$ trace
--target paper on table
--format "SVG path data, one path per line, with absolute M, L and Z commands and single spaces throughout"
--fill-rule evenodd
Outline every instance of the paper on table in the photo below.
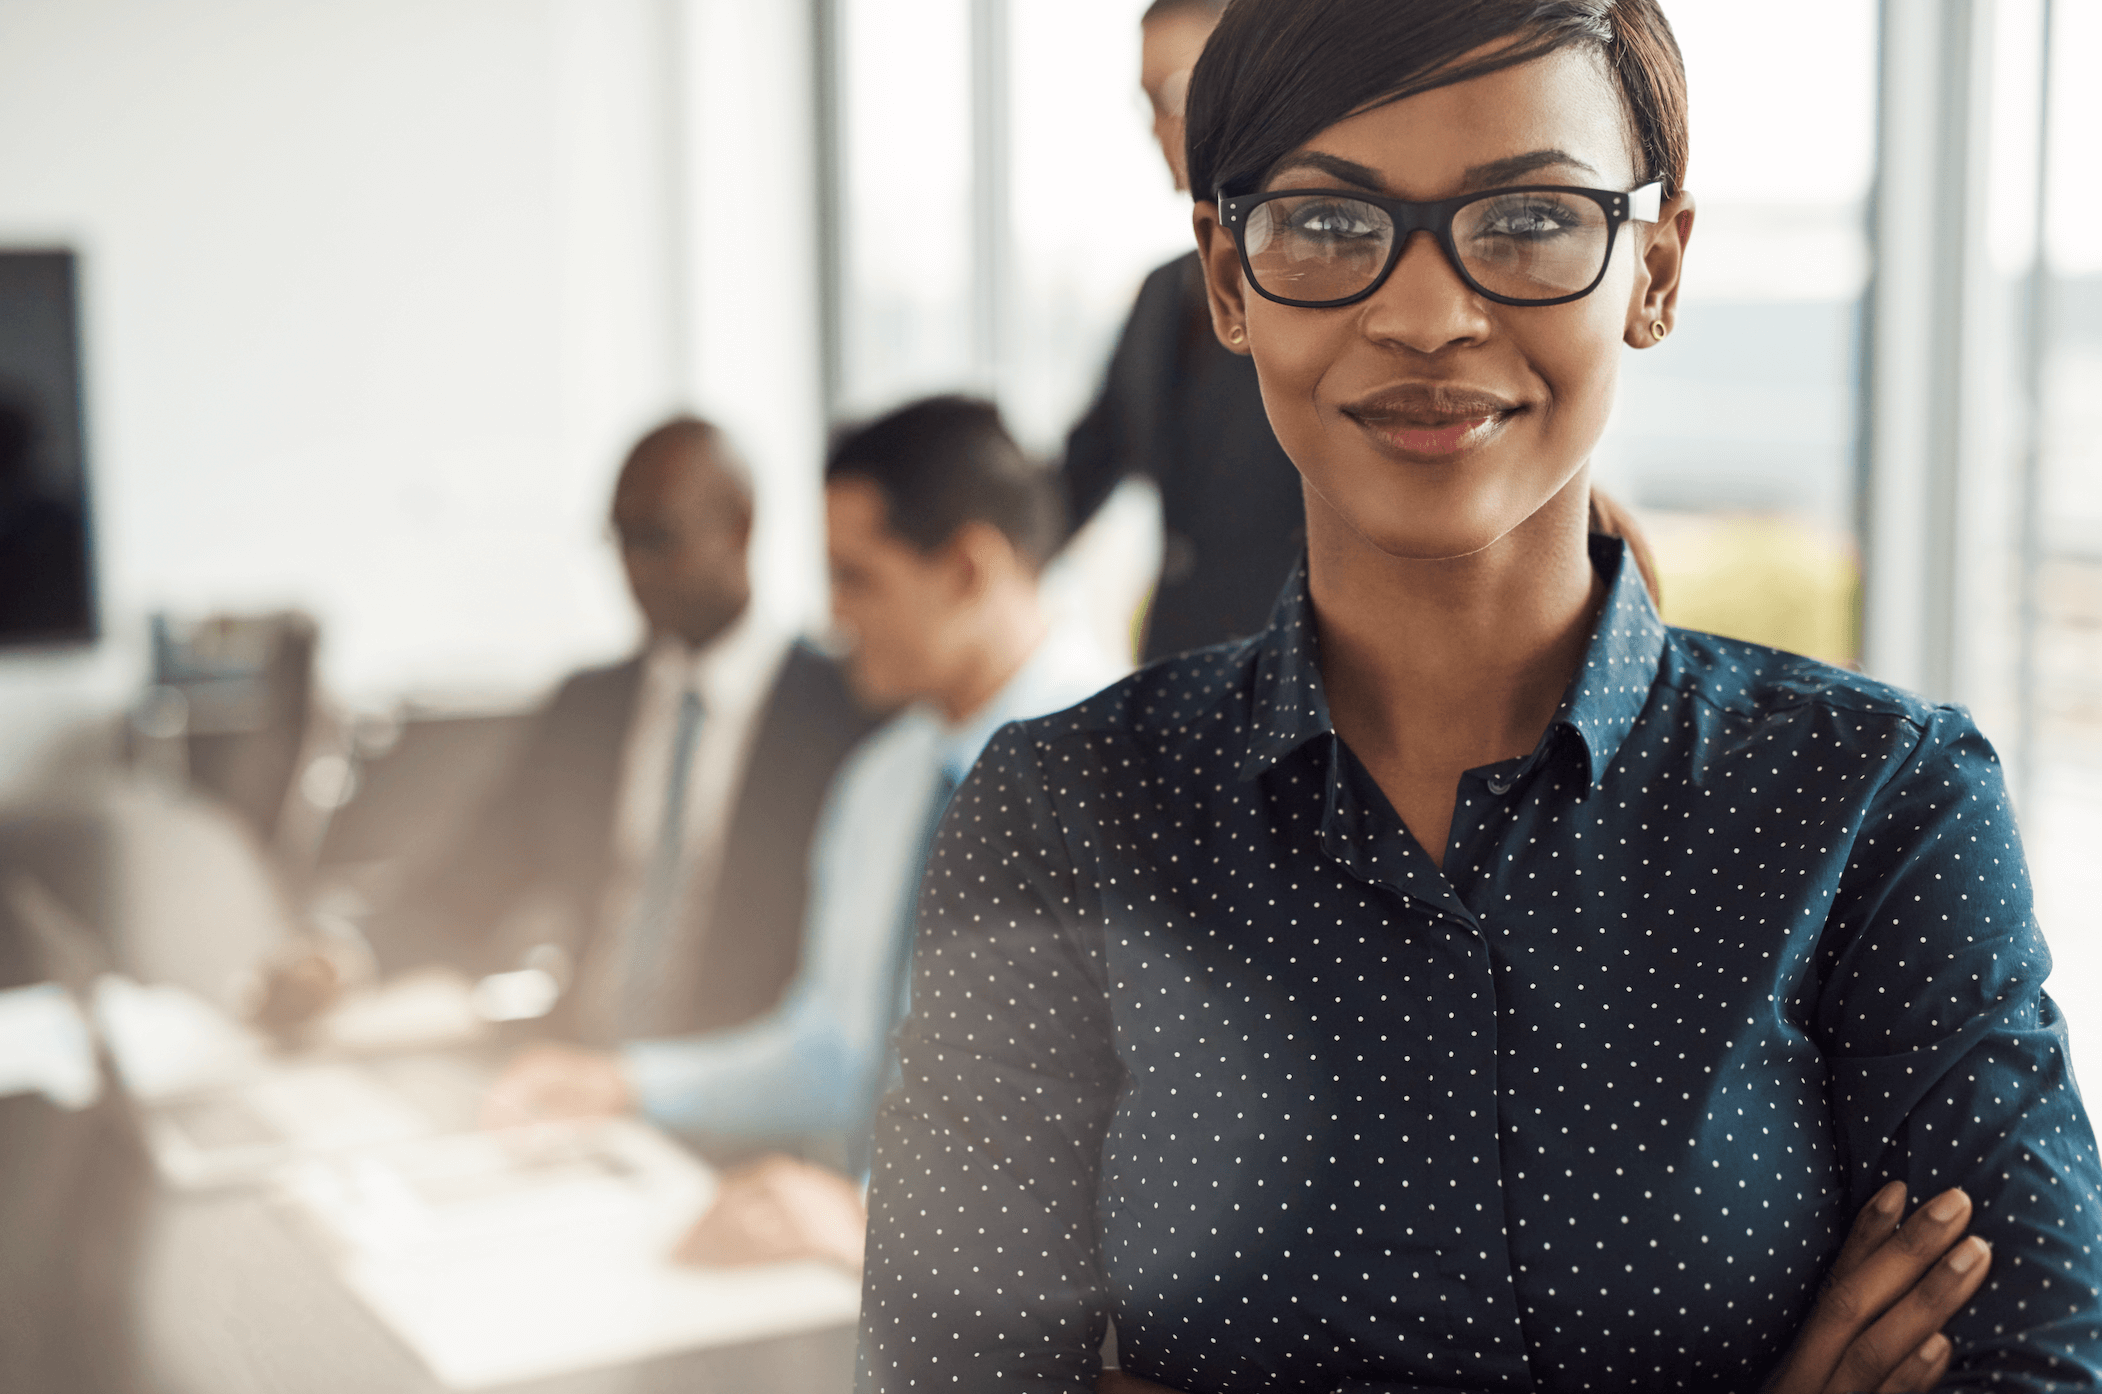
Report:
M 96 981 L 93 1008 L 95 1020 L 126 1088 L 133 1098 L 144 1102 L 227 1085 L 253 1077 L 263 1066 L 268 1052 L 262 1038 L 203 997 L 176 985 L 145 986 L 118 974 L 105 974 Z
M 128 1092 L 142 1105 L 143 1132 L 162 1177 L 177 1188 L 199 1188 L 258 1183 L 304 1156 L 392 1143 L 442 1132 L 446 1126 L 375 1073 L 375 1068 L 358 1063 L 281 1057 L 257 1034 L 202 997 L 173 985 L 144 986 L 117 975 L 105 975 L 96 986 L 94 1015 Z
M 307 1037 L 312 1046 L 347 1051 L 375 1051 L 450 1046 L 474 1042 L 487 1034 L 487 1025 L 472 1008 L 473 984 L 451 968 L 434 967 L 407 974 L 351 993 L 312 1024 Z
M 361 1259 L 345 1265 L 344 1277 L 353 1290 L 422 1358 L 441 1383 L 454 1390 L 477 1390 L 709 1346 L 734 1344 L 852 1322 L 858 1310 L 859 1283 L 838 1269 L 814 1262 L 727 1270 L 680 1268 L 661 1255 L 611 1256 L 589 1245 L 549 1245 L 536 1265 L 485 1260 L 422 1264 Z
M 858 1282 L 836 1269 L 815 1262 L 708 1271 L 672 1263 L 670 1249 L 714 1195 L 714 1177 L 688 1154 L 643 1124 L 622 1120 L 575 1129 L 443 1138 L 312 1163 L 293 1172 L 285 1196 L 330 1242 L 346 1283 L 453 1389 L 471 1390 L 710 1345 L 734 1343 L 852 1321 L 858 1308 Z
M 356 1064 L 302 1063 L 272 1064 L 238 1085 L 192 1095 L 158 1100 L 143 1112 L 147 1141 L 163 1177 L 172 1185 L 189 1189 L 263 1182 L 289 1164 L 309 1155 L 370 1147 L 427 1135 L 437 1130 L 433 1121 Z
M 57 983 L 44 984 L 0 991 L 0 1096 L 37 1091 L 58 1106 L 75 1110 L 91 1105 L 101 1095 L 101 1072 L 96 1059 L 94 1040 L 86 1020 L 69 993 Z

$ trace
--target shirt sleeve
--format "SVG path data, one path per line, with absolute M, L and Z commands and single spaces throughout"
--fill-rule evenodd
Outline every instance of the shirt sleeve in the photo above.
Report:
M 1816 1027 L 1831 1067 L 1832 1104 L 1854 1210 L 1888 1179 L 1904 1179 L 1915 1204 L 1951 1186 L 1963 1186 L 1976 1204 L 1971 1229 L 1994 1245 L 1994 1265 L 1985 1286 L 1945 1330 L 1957 1349 L 1946 1386 L 2032 1390 L 2102 1384 L 2102 1177 L 2092 1128 L 2069 1068 L 2065 1023 L 2043 988 L 2051 958 L 2035 921 L 2025 861 L 1996 754 L 1960 708 L 1935 711 L 1915 748 L 1872 801 L 1852 848 L 1824 939 Z
M 838 1030 L 825 1010 L 822 993 L 798 993 L 757 1022 L 715 1034 L 629 1042 L 620 1049 L 624 1071 L 639 1110 L 652 1121 L 677 1132 L 772 1137 L 829 1132 L 852 1125 L 869 1052 Z
M 994 741 L 951 803 L 922 884 L 910 1015 L 900 1035 L 901 1081 L 878 1108 L 858 1385 L 863 1394 L 932 1389 L 1087 1392 L 1096 1377 L 1107 1315 L 1095 1216 L 1103 1134 L 1121 1082 L 1102 971 L 1100 928 L 1084 912 L 1067 838 L 1053 808 L 1037 750 L 1018 727 L 1007 727 Z

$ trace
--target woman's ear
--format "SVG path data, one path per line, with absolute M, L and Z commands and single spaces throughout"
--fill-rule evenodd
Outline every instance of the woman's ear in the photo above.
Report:
M 1683 191 L 1663 203 L 1656 223 L 1633 225 L 1639 229 L 1637 274 L 1631 294 L 1623 341 L 1632 348 L 1654 347 L 1675 328 L 1676 309 L 1687 248 L 1695 218 L 1695 207 L 1691 195 Z
M 1230 351 L 1245 356 L 1249 351 L 1246 317 L 1246 291 L 1238 250 L 1231 233 L 1219 222 L 1217 204 L 1209 200 L 1196 203 L 1192 219 L 1206 284 L 1213 329 L 1220 343 Z

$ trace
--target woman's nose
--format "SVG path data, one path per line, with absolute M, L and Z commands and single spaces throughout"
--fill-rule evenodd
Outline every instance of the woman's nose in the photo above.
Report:
M 1431 354 L 1452 346 L 1481 342 L 1493 328 L 1487 302 L 1462 279 L 1435 236 L 1421 229 L 1410 234 L 1397 264 L 1383 285 L 1365 302 L 1359 320 L 1365 337 Z

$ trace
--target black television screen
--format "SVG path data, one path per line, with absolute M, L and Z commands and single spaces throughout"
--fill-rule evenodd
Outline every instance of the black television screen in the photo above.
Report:
M 0 646 L 23 646 L 87 642 L 97 637 L 81 397 L 80 344 L 75 257 L 68 251 L 0 251 Z

